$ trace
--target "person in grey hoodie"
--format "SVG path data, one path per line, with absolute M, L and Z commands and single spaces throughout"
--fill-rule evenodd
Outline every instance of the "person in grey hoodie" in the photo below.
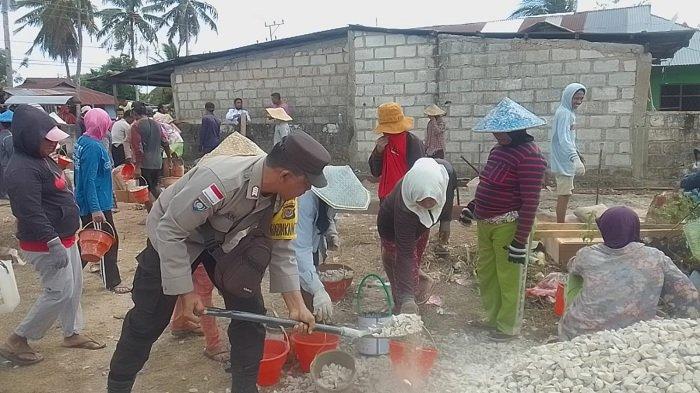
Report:
M 5 180 L 13 214 L 17 220 L 17 238 L 25 260 L 38 272 L 43 290 L 21 323 L 0 347 L 0 355 L 18 365 L 28 365 L 40 362 L 44 358 L 28 345 L 28 340 L 40 340 L 50 330 L 56 320 L 60 322 L 63 338 L 62 346 L 69 348 L 98 349 L 106 346 L 80 333 L 84 323 L 80 302 L 82 290 L 82 266 L 77 244 L 76 234 L 80 225 L 79 214 L 74 195 L 63 172 L 49 156 L 56 148 L 57 143 L 70 136 L 57 127 L 53 119 L 44 111 L 28 105 L 19 105 L 14 112 L 12 128 L 14 152 L 5 171 Z
M 6 112 L 0 113 L 0 199 L 8 199 L 7 195 L 5 183 L 3 178 L 3 174 L 13 152 L 14 148 L 13 149 L 12 135 L 10 128 L 14 112 L 8 109 L 4 111 Z
M 556 110 L 552 123 L 552 128 L 550 134 L 551 143 L 550 158 L 550 168 L 556 179 L 557 186 L 556 190 L 557 198 L 556 212 L 557 222 L 561 223 L 565 222 L 566 213 L 571 194 L 574 188 L 574 175 L 585 175 L 585 167 L 577 148 L 575 131 L 576 117 L 574 112 L 583 102 L 586 92 L 586 87 L 578 82 L 567 85 L 563 92 L 560 106 Z

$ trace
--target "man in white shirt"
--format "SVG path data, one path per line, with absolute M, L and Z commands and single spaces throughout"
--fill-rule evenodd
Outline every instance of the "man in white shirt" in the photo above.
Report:
M 226 115 L 226 119 L 231 122 L 235 126 L 240 126 L 240 133 L 245 136 L 246 132 L 247 124 L 251 122 L 251 119 L 249 113 L 246 109 L 243 109 L 243 102 L 241 98 L 236 98 L 234 101 L 234 108 L 229 109 Z
M 131 128 L 131 124 L 134 120 L 133 114 L 131 110 L 126 110 L 122 119 L 119 120 L 113 124 L 111 132 L 112 140 L 112 144 L 111 149 L 115 167 L 127 162 L 131 162 L 132 154 L 128 138 Z

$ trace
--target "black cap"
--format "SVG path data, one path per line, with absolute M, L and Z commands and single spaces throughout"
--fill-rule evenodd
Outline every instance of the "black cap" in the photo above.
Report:
M 331 157 L 329 153 L 321 144 L 306 133 L 302 131 L 294 131 L 280 141 L 273 149 L 280 149 L 285 162 L 290 167 L 304 173 L 307 178 L 312 185 L 317 188 L 323 188 L 328 184 L 323 172 L 324 167 L 330 163 Z

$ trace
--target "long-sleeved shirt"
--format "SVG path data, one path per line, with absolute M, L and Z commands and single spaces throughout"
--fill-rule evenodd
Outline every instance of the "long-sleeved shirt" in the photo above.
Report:
M 102 143 L 84 134 L 78 140 L 75 146 L 73 159 L 74 168 L 75 195 L 81 216 L 85 216 L 95 212 L 111 210 L 113 206 L 112 183 L 111 171 L 112 165 L 108 154 Z
M 205 152 L 211 151 L 219 145 L 221 132 L 220 127 L 221 124 L 220 120 L 210 113 L 206 113 L 202 118 L 199 136 L 200 147 L 200 151 Z
M 249 114 L 248 110 L 242 109 L 230 108 L 225 116 L 227 120 L 232 122 L 233 125 L 239 125 L 241 117 L 245 116 L 247 124 L 251 122 L 251 118 Z
M 671 307 L 675 317 L 700 318 L 700 306 L 697 290 L 688 277 L 683 274 L 663 252 L 640 243 L 631 243 L 620 249 L 612 249 L 602 244 L 583 248 L 577 254 L 568 264 L 569 274 L 583 278 L 583 285 L 580 293 L 567 305 L 567 309 L 559 325 L 559 333 L 562 338 L 567 339 L 597 331 L 623 328 L 640 321 L 654 319 L 660 299 Z
M 146 169 L 162 169 L 162 151 L 161 147 L 168 142 L 167 136 L 161 127 L 159 123 L 149 118 L 145 118 L 134 122 L 131 127 L 129 142 L 130 142 L 134 162 L 139 166 Z
M 445 139 L 446 125 L 444 120 L 441 116 L 436 119 L 432 119 L 428 122 L 427 127 L 425 144 L 426 154 L 431 157 L 432 155 L 439 150 L 445 150 Z
M 409 132 L 408 131 L 407 142 L 407 157 L 408 169 L 410 169 L 417 160 L 425 156 L 425 149 L 422 141 L 415 135 Z M 383 153 L 378 153 L 375 147 L 368 160 L 370 171 L 374 177 L 380 177 L 382 173 Z
M 480 174 L 480 182 L 475 195 L 476 206 L 475 213 L 478 219 L 486 219 L 496 217 L 511 212 L 518 212 L 518 223 L 515 238 L 520 243 L 525 244 L 532 229 L 540 198 L 540 192 L 542 187 L 547 164 L 540 150 L 534 142 L 528 142 L 513 147 L 507 146 L 496 146 L 491 151 L 485 167 Z
M 296 226 L 296 237 L 292 242 L 296 257 L 299 270 L 299 275 L 301 287 L 308 293 L 313 294 L 323 286 L 315 267 L 313 254 L 319 251 L 325 240 L 325 236 L 337 233 L 333 214 L 328 213 L 329 227 L 326 233 L 320 234 L 316 224 L 319 214 L 320 199 L 310 190 L 297 199 L 298 213 L 298 220 Z

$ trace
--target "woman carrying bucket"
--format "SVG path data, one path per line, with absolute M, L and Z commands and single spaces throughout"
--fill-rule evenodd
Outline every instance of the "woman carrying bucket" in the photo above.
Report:
M 114 241 L 111 247 L 104 256 L 102 270 L 104 288 L 119 294 L 130 293 L 130 288 L 122 284 L 119 270 L 117 265 L 118 253 L 118 238 L 112 214 L 113 202 L 112 175 L 111 175 L 112 165 L 107 151 L 100 142 L 110 130 L 111 120 L 108 114 L 102 109 L 96 108 L 88 111 L 84 116 L 86 131 L 76 142 L 73 160 L 74 164 L 75 188 L 76 200 L 79 208 L 82 224 L 87 225 L 99 226 L 107 223 L 108 230 L 114 237 Z M 88 264 L 84 260 L 83 267 Z
M 431 158 L 420 158 L 396 185 L 393 190 L 381 203 L 377 221 L 377 225 L 381 241 L 382 261 L 391 285 L 394 302 L 394 313 L 418 314 L 416 298 L 420 297 L 419 290 L 419 277 L 420 265 L 426 243 L 420 241 L 438 221 L 445 202 L 449 178 L 446 168 Z

